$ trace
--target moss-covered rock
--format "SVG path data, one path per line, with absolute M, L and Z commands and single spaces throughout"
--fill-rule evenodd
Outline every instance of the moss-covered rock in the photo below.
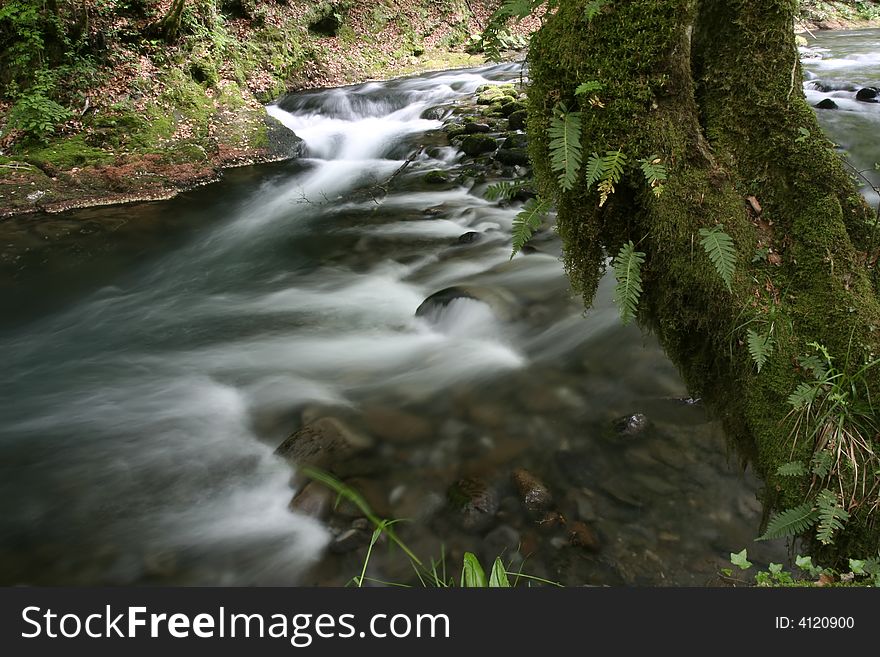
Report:
M 477 156 L 482 154 L 494 152 L 497 147 L 496 139 L 490 135 L 482 134 L 472 134 L 466 136 L 461 143 L 461 149 L 467 156 Z

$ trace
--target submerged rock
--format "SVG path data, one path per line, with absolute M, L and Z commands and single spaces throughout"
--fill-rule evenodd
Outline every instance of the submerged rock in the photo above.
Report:
M 518 493 L 520 501 L 527 511 L 534 513 L 545 511 L 551 507 L 553 503 L 553 497 L 550 491 L 544 483 L 529 471 L 523 468 L 520 468 L 513 471 L 511 478 L 512 482 Z
M 296 465 L 305 465 L 330 470 L 336 464 L 370 448 L 373 444 L 370 439 L 355 431 L 338 419 L 330 417 L 323 417 L 303 427 L 289 437 L 277 448 L 275 453 Z
M 461 235 L 460 235 L 456 242 L 458 244 L 470 244 L 480 240 L 482 236 L 481 232 L 473 231 L 469 231 Z
M 455 299 L 470 299 L 484 303 L 491 308 L 497 318 L 507 321 L 513 319 L 520 311 L 517 301 L 509 292 L 500 288 L 494 288 L 472 285 L 461 285 L 443 289 L 427 297 L 417 309 L 415 313 L 416 317 L 433 317 Z
M 408 412 L 388 407 L 373 406 L 365 410 L 363 414 L 363 419 L 368 430 L 372 435 L 392 443 L 410 443 L 423 441 L 431 437 L 433 433 L 433 426 L 428 420 Z
M 601 544 L 594 530 L 585 523 L 581 521 L 576 521 L 568 525 L 568 541 L 570 545 L 594 552 L 599 551 Z
M 476 477 L 468 477 L 458 481 L 449 488 L 447 497 L 450 508 L 456 513 L 457 519 L 464 530 L 473 532 L 482 531 L 492 525 L 500 506 L 499 497 L 493 487 L 484 480 Z
M 650 425 L 650 420 L 643 414 L 637 413 L 632 415 L 624 416 L 615 420 L 613 424 L 614 433 L 619 437 L 632 437 L 644 434 Z

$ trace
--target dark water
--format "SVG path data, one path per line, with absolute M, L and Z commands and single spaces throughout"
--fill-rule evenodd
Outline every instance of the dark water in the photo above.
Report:
M 415 520 L 400 530 L 423 557 L 472 549 L 488 558 L 502 552 L 513 562 L 531 552 L 524 570 L 566 583 L 702 585 L 712 581 L 730 552 L 748 546 L 754 562 L 784 558 L 784 546 L 751 543 L 761 521 L 755 481 L 728 452 L 720 427 L 689 394 L 652 336 L 619 324 L 607 276 L 589 313 L 570 295 L 553 233 L 538 235 L 535 252 L 508 261 L 511 222 L 518 209 L 487 202 L 472 182 L 431 185 L 423 180 L 429 170 L 461 171 L 461 156 L 435 132 L 441 122 L 418 118 L 426 108 L 455 103 L 486 81 L 518 78 L 518 67 L 502 65 L 290 97 L 270 111 L 306 140 L 310 157 L 297 162 L 231 172 L 223 182 L 167 202 L 82 211 L 62 216 L 11 220 L 0 224 L 0 363 L 0 582 L 39 584 L 342 584 L 359 571 L 360 551 L 340 556 L 325 551 L 338 529 L 289 511 L 291 469 L 272 450 L 307 419 L 328 414 L 362 428 L 365 418 L 387 417 L 390 411 L 428 422 L 431 431 L 412 440 L 384 440 L 380 426 L 357 483 L 382 514 Z M 602 546 L 596 553 L 569 546 L 563 533 L 540 530 L 520 512 L 507 484 L 511 470 L 524 466 L 543 478 L 570 520 L 577 516 L 593 528 Z M 498 489 L 502 508 L 490 527 L 467 533 L 443 507 L 448 486 L 462 476 L 478 477 Z M 483 300 L 461 299 L 423 318 L 414 312 L 429 294 L 451 285 L 468 285 Z M 614 435 L 615 418 L 643 412 L 653 423 L 636 438 Z M 375 577 L 406 577 L 399 562 L 379 555 L 374 562 Z M 419 144 L 428 146 L 384 194 L 377 191 Z M 480 233 L 480 240 L 462 247 L 456 239 L 468 230 Z

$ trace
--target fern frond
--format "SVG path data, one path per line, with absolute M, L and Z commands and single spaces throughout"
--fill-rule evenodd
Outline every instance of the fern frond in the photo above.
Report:
M 834 458 L 831 452 L 826 449 L 822 449 L 816 452 L 815 452 L 811 460 L 811 472 L 821 479 L 824 479 L 830 472 L 832 468 Z
M 559 104 L 555 110 L 548 129 L 549 144 L 551 167 L 558 175 L 559 183 L 562 190 L 569 191 L 574 187 L 581 164 L 582 153 L 580 140 L 581 136 L 581 129 L 580 112 L 568 112 L 564 104 Z
M 802 533 L 814 525 L 818 519 L 818 513 L 809 501 L 796 507 L 788 509 L 773 516 L 769 522 L 765 533 L 756 540 L 769 540 L 797 535 Z
M 609 0 L 592 0 L 585 5 L 585 16 L 588 22 L 593 20 L 609 2 Z
M 541 225 L 546 215 L 552 206 L 550 202 L 537 198 L 533 198 L 528 200 L 516 217 L 513 222 L 513 250 L 511 256 L 512 259 L 522 248 L 526 244 L 533 234 Z
M 593 152 L 588 159 L 586 166 L 587 190 L 604 177 L 603 158 L 598 155 L 597 153 Z
M 511 18 L 515 18 L 518 22 L 531 14 L 544 0 L 506 0 L 496 12 L 493 16 L 495 20 Z
M 580 83 L 576 88 L 574 92 L 576 96 L 584 95 L 590 93 L 601 91 L 604 87 L 602 83 L 594 80 L 591 80 Z
M 804 382 L 798 385 L 794 392 L 789 395 L 787 402 L 794 410 L 801 410 L 810 404 L 815 400 L 820 388 L 816 384 Z
M 791 461 L 793 462 L 785 463 L 777 468 L 777 474 L 781 476 L 793 477 L 805 475 L 806 473 L 803 462 L 799 461 Z
M 488 200 L 492 201 L 501 200 L 509 200 L 515 196 L 523 187 L 523 182 L 519 181 L 503 181 L 488 186 L 484 193 L 484 197 Z
M 642 292 L 641 266 L 645 259 L 645 253 L 636 251 L 632 241 L 628 241 L 620 249 L 612 264 L 617 285 L 615 289 L 615 301 L 619 308 L 622 322 L 626 325 L 635 317 L 640 296 Z
M 849 514 L 838 502 L 837 495 L 828 489 L 824 489 L 817 495 L 818 513 L 817 539 L 824 545 L 828 545 L 833 543 L 833 538 L 835 533 L 843 529 L 845 523 L 849 518 Z
M 749 329 L 747 338 L 748 348 L 750 355 L 757 366 L 757 370 L 759 373 L 773 351 L 774 347 L 774 342 L 771 334 L 762 335 L 758 333 L 753 329 Z
M 702 228 L 698 231 L 702 238 L 701 243 L 710 260 L 729 291 L 732 291 L 732 281 L 735 270 L 737 254 L 732 238 L 723 230 L 723 225 L 716 225 L 710 229 Z
M 623 173 L 623 168 L 627 161 L 627 157 L 621 150 L 615 151 L 607 151 L 605 156 L 602 159 L 605 179 L 609 179 L 613 183 L 618 183 L 622 177 Z
M 601 181 L 597 188 L 600 195 L 599 207 L 603 207 L 609 198 L 615 191 L 614 184 L 610 178 Z
M 661 159 L 655 155 L 649 158 L 639 160 L 641 170 L 654 195 L 658 197 L 662 194 L 663 186 L 667 179 L 667 170 Z

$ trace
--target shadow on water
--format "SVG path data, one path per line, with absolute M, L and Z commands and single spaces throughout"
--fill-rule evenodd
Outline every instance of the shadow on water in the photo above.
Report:
M 783 546 L 751 543 L 761 520 L 754 479 L 728 454 L 722 430 L 689 394 L 654 338 L 619 324 L 607 276 L 589 313 L 570 294 L 554 233 L 538 234 L 534 251 L 509 260 L 510 225 L 520 207 L 487 202 L 465 172 L 460 154 L 437 133 L 442 117 L 483 83 L 518 79 L 520 67 L 510 65 L 320 91 L 287 98 L 268 110 L 305 140 L 307 152 L 301 161 L 230 171 L 223 181 L 167 202 L 86 210 L 53 217 L 20 218 L 0 224 L 0 356 L 5 367 L 0 389 L 0 579 L 4 584 L 343 584 L 358 571 L 361 550 L 340 549 L 340 539 L 356 520 L 341 511 L 326 523 L 287 509 L 292 496 L 290 467 L 272 452 L 293 431 L 318 417 L 333 417 L 370 438 L 346 476 L 387 517 L 414 519 L 400 531 L 423 556 L 475 550 L 487 559 L 501 553 L 514 564 L 526 558 L 526 571 L 569 584 L 701 585 L 712 582 L 730 552 L 748 546 L 756 564 L 782 558 Z M 512 472 L 523 467 L 546 483 L 568 528 L 523 512 L 511 482 Z M 472 523 L 447 503 L 447 491 L 459 486 L 485 496 L 492 511 L 488 520 Z M 408 564 L 378 555 L 374 575 L 409 579 Z M 432 143 L 380 194 L 376 189 L 428 138 Z M 449 288 L 446 300 L 416 312 L 431 294 Z M 448 182 L 427 183 L 426 173 L 448 172 Z M 571 536 L 576 522 L 593 537 Z

